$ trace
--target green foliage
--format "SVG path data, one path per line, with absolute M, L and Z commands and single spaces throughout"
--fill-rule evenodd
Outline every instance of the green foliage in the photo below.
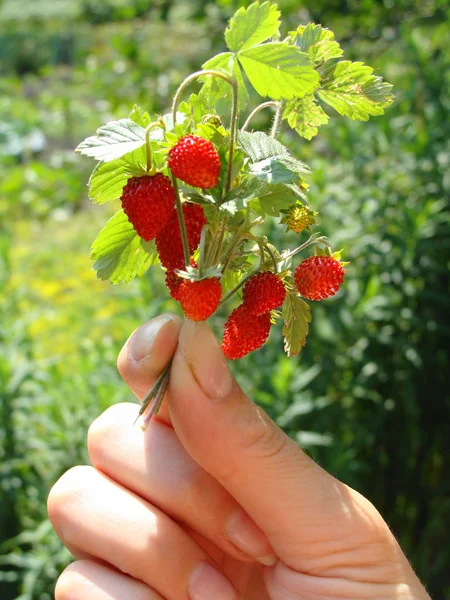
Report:
M 283 328 L 284 346 L 288 356 L 291 357 L 297 355 L 305 344 L 309 328 L 309 323 L 311 323 L 311 312 L 309 306 L 300 298 L 296 294 L 288 293 L 283 306 L 283 318 L 285 323 Z
M 308 0 L 301 5 L 311 22 L 327 24 L 345 49 L 346 60 L 365 60 L 395 84 L 397 99 L 387 116 L 365 126 L 336 114 L 311 144 L 293 138 L 284 120 L 280 140 L 314 170 L 308 177 L 310 202 L 320 213 L 320 227 L 351 260 L 342 295 L 315 306 L 308 342 L 297 359 L 282 356 L 282 332 L 274 328 L 269 345 L 232 366 L 243 388 L 327 470 L 371 499 L 388 522 L 433 599 L 450 597 L 448 524 L 450 518 L 448 444 L 448 373 L 449 315 L 448 244 L 450 58 L 448 41 L 449 10 L 446 3 L 417 1 L 341 3 Z M 224 48 L 219 34 L 232 11 L 231 1 L 172 3 L 163 22 L 161 4 L 152 2 L 149 19 L 113 22 L 112 2 L 91 2 L 92 12 L 78 10 L 73 18 L 69 1 L 57 5 L 67 11 L 59 22 L 49 18 L 42 2 L 3 2 L 17 12 L 13 21 L 0 18 L 0 123 L 9 125 L 19 143 L 14 153 L 5 150 L 2 137 L 0 164 L 0 466 L 1 540 L 0 593 L 1 599 L 51 600 L 56 578 L 70 558 L 47 524 L 46 498 L 51 485 L 68 467 L 88 461 L 85 443 L 88 426 L 111 402 L 131 400 L 114 367 L 122 343 L 137 325 L 164 310 L 175 310 L 175 304 L 165 299 L 164 283 L 157 269 L 128 285 L 113 286 L 94 279 L 85 251 L 110 213 L 108 205 L 90 208 L 85 187 L 91 165 L 73 156 L 73 147 L 105 121 L 124 118 L 135 100 L 152 115 L 165 113 L 173 91 L 184 76 Z M 298 26 L 298 1 L 282 0 L 279 4 L 293 31 Z M 269 114 L 263 110 L 251 124 L 267 127 Z M 26 143 L 33 131 L 40 132 L 41 148 Z M 273 204 L 281 203 L 286 188 L 281 183 Z M 224 318 L 213 321 L 218 333 Z M 127 3 L 132 15 L 138 2 Z M 257 100 L 249 88 L 252 107 Z M 267 234 L 275 235 L 268 222 Z
M 275 5 L 268 2 L 263 2 L 262 4 L 254 3 L 250 5 L 248 9 L 240 8 L 231 20 L 229 25 L 225 32 L 225 40 L 228 47 L 232 52 L 238 52 L 252 47 L 265 41 L 269 38 L 277 38 L 280 22 L 280 13 Z
M 120 119 L 122 120 L 110 122 L 106 125 L 99 128 L 96 135 L 88 138 L 78 145 L 76 151 L 82 154 L 104 162 L 112 161 L 144 145 L 145 141 L 145 130 L 133 120 L 129 119 Z
M 141 277 L 148 269 L 150 265 L 158 263 L 158 259 L 154 242 L 145 242 L 138 236 L 123 210 L 119 210 L 107 223 L 95 240 L 92 246 L 91 255 L 97 275 L 102 280 L 110 280 L 114 285 L 123 281 L 128 283 L 136 277 Z

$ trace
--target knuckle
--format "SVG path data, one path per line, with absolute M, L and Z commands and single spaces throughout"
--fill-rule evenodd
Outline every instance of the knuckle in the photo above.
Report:
M 268 417 L 261 409 L 252 410 L 248 421 L 244 423 L 241 429 L 241 446 L 244 451 L 253 455 L 258 459 L 264 459 L 273 458 L 280 454 L 285 446 L 287 439 L 285 435 Z
M 88 466 L 77 466 L 72 468 L 61 476 L 59 480 L 54 485 L 50 491 L 47 504 L 49 517 L 52 523 L 64 517 L 67 511 L 70 503 L 87 485 L 87 476 L 92 474 L 93 468 Z
M 85 578 L 85 571 L 89 571 L 89 569 L 92 565 L 91 561 L 83 560 L 79 560 L 72 563 L 62 572 L 57 581 L 55 589 L 55 600 L 81 600 L 83 597 L 82 583 Z

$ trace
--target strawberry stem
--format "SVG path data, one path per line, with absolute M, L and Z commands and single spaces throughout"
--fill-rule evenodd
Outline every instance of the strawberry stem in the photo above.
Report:
M 145 429 L 148 423 L 154 415 L 156 415 L 162 402 L 167 388 L 170 375 L 171 365 L 172 361 L 170 361 L 156 380 L 142 401 L 142 404 L 135 422 L 136 423 L 140 416 L 146 413 L 148 407 L 149 409 L 144 418 L 143 429 Z
M 317 237 L 317 233 L 311 236 L 305 243 L 288 253 L 280 256 L 277 260 L 279 262 L 283 261 L 286 259 L 291 257 L 300 252 L 311 245 L 322 243 L 326 248 L 331 248 L 330 244 L 325 236 Z
M 249 279 L 255 275 L 260 272 L 262 266 L 264 261 L 264 247 L 258 243 L 260 251 L 260 259 L 258 267 L 254 270 L 250 272 L 225 296 L 220 300 L 219 307 L 225 303 L 238 291 L 242 288 Z
M 176 177 L 171 173 L 171 179 L 172 183 L 175 193 L 175 199 L 176 207 L 182 242 L 185 264 L 187 268 L 190 264 L 190 255 L 189 246 L 186 229 L 180 194 Z
M 176 118 L 178 104 L 182 93 L 188 84 L 199 77 L 209 75 L 220 78 L 227 82 L 232 88 L 233 92 L 230 129 L 230 138 L 228 158 L 228 163 L 227 176 L 224 197 L 228 194 L 231 188 L 232 178 L 232 164 L 237 127 L 238 113 L 238 86 L 236 80 L 219 71 L 213 70 L 202 70 L 194 73 L 187 77 L 180 85 L 174 97 L 172 108 L 173 126 L 175 130 Z
M 264 109 L 269 107 L 273 107 L 278 110 L 278 103 L 274 101 L 269 101 L 261 104 L 256 107 L 249 115 L 241 129 L 241 131 L 246 131 L 249 125 L 249 124 L 255 115 L 260 111 Z
M 264 244 L 264 249 L 270 257 L 273 263 L 274 269 L 274 273 L 277 274 L 278 272 L 278 267 L 277 260 L 273 252 L 269 247 L 267 244 L 265 246 Z
M 282 115 L 285 107 L 285 102 L 286 101 L 282 100 L 281 101 L 277 103 L 278 108 L 274 119 L 271 131 L 271 134 L 270 134 L 272 138 L 276 138 L 278 136 L 281 124 L 282 119 Z
M 159 127 L 165 129 L 165 123 L 161 120 L 156 122 L 150 123 L 147 127 L 145 131 L 146 153 L 146 172 L 151 175 L 152 167 L 152 154 L 150 140 L 150 133 L 153 128 Z

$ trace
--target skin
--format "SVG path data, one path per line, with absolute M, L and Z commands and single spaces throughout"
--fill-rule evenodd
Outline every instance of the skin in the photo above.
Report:
M 92 466 L 75 467 L 62 476 L 50 493 L 48 507 L 53 527 L 77 560 L 60 575 L 55 591 L 55 600 L 238 600 L 366 600 L 423 600 L 429 598 L 380 514 L 368 500 L 320 468 L 245 395 L 231 375 L 217 341 L 205 323 L 183 322 L 173 315 L 162 315 L 138 329 L 130 338 L 119 355 L 118 368 L 125 381 L 138 398 L 142 398 L 172 356 L 173 362 L 169 390 L 158 416 L 143 433 L 134 423 L 136 404 L 121 404 L 111 407 L 92 424 L 87 439 Z

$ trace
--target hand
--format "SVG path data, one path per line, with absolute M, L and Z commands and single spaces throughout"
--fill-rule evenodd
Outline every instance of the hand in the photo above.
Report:
M 347 600 L 429 599 L 380 514 L 368 500 L 321 469 L 258 408 L 241 390 L 232 377 L 217 341 L 205 323 L 182 322 L 176 316 L 162 315 L 139 329 L 128 341 L 120 355 L 118 365 L 124 380 L 141 399 L 174 354 L 168 397 L 144 434 L 133 423 L 137 412 L 135 404 L 112 405 L 92 426 L 87 441 L 93 466 L 70 469 L 56 484 L 49 497 L 49 515 L 59 536 L 77 559 L 61 576 L 56 587 L 56 600 L 238 600 Z

